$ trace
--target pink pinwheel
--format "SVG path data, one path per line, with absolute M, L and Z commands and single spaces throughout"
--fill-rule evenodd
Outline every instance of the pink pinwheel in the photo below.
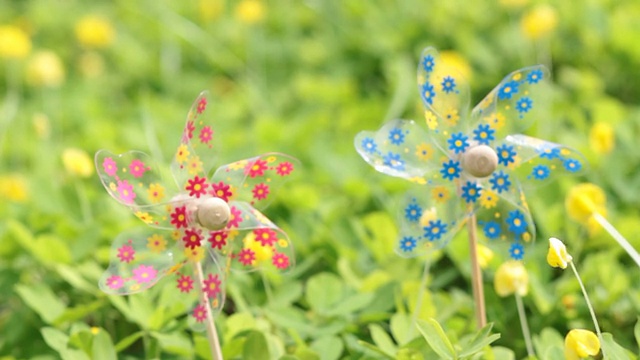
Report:
M 362 157 L 378 171 L 428 186 L 408 194 L 402 207 L 400 236 L 397 249 L 398 253 L 405 256 L 413 256 L 428 248 L 445 246 L 471 215 L 476 217 L 485 237 L 491 241 L 502 240 L 509 245 L 509 254 L 514 259 L 521 259 L 524 253 L 523 244 L 535 238 L 535 228 L 522 189 L 522 184 L 545 183 L 559 173 L 574 174 L 584 169 L 584 160 L 581 154 L 564 146 L 518 134 L 531 125 L 534 119 L 541 117 L 540 105 L 545 94 L 545 80 L 549 75 L 543 66 L 528 67 L 509 74 L 468 114 L 469 96 L 468 84 L 456 73 L 455 69 L 443 62 L 434 48 L 425 48 L 418 69 L 418 87 L 425 110 L 425 127 L 413 121 L 393 120 L 386 123 L 377 132 L 363 131 L 355 137 L 355 147 Z
M 293 248 L 285 233 L 256 209 L 266 206 L 275 192 L 294 171 L 298 161 L 286 155 L 271 153 L 221 166 L 214 171 L 210 168 L 216 152 L 217 134 L 204 117 L 208 104 L 206 93 L 201 93 L 188 113 L 186 124 L 171 166 L 171 171 L 177 187 L 162 177 L 163 171 L 145 153 L 133 151 L 118 155 L 102 150 L 96 154 L 96 164 L 101 181 L 111 196 L 134 212 L 136 216 L 150 226 L 120 234 L 113 243 L 111 263 L 99 282 L 101 289 L 109 294 L 120 295 L 131 294 L 150 288 L 163 278 L 169 277 L 185 303 L 191 307 L 189 321 L 194 329 L 203 329 L 206 318 L 222 307 L 224 299 L 224 285 L 227 269 L 232 268 L 246 270 L 269 267 L 284 271 L 293 265 Z

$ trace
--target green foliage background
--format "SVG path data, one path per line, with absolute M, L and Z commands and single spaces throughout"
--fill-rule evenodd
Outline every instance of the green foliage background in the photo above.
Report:
M 296 247 L 297 266 L 290 274 L 233 274 L 228 278 L 226 310 L 217 318 L 226 358 L 322 359 L 435 358 L 420 331 L 411 325 L 424 259 L 403 259 L 394 254 L 396 204 L 408 184 L 375 172 L 354 152 L 353 137 L 363 129 L 376 129 L 388 118 L 421 118 L 414 74 L 420 51 L 427 46 L 458 52 L 470 64 L 473 104 L 477 102 L 510 71 L 539 62 L 551 67 L 554 81 L 549 119 L 540 119 L 528 134 L 577 148 L 590 160 L 591 169 L 584 178 L 566 178 L 526 194 L 538 227 L 538 241 L 528 249 L 526 265 L 531 277 L 531 292 L 524 299 L 539 358 L 555 358 L 568 328 L 593 328 L 574 276 L 548 267 L 545 260 L 548 236 L 565 240 L 592 298 L 602 328 L 625 348 L 638 355 L 636 322 L 640 309 L 640 271 L 604 231 L 589 237 L 584 227 L 568 218 L 562 202 L 570 187 L 585 180 L 602 186 L 608 195 L 609 220 L 639 249 L 637 230 L 640 201 L 640 151 L 636 150 L 640 126 L 640 22 L 640 3 L 633 0 L 556 1 L 551 4 L 558 12 L 558 26 L 548 37 L 532 40 L 524 35 L 519 22 L 537 3 L 512 7 L 492 1 L 264 1 L 264 21 L 249 25 L 235 14 L 239 2 L 220 0 L 217 14 L 203 15 L 199 3 L 171 1 L 0 1 L 0 24 L 13 24 L 29 30 L 34 50 L 53 50 L 62 60 L 67 76 L 56 88 L 25 83 L 28 60 L 0 60 L 0 93 L 4 94 L 0 124 L 0 174 L 21 173 L 29 187 L 27 201 L 0 200 L 0 359 L 163 358 L 208 357 L 205 336 L 189 332 L 181 312 L 162 285 L 132 297 L 108 297 L 97 288 L 97 280 L 107 265 L 111 239 L 140 222 L 108 196 L 95 175 L 82 180 L 64 170 L 61 151 L 74 146 L 92 154 L 103 147 L 117 153 L 137 148 L 168 164 L 177 143 L 189 105 L 201 90 L 210 89 L 215 105 L 214 120 L 223 145 L 218 161 L 222 164 L 271 150 L 298 156 L 304 165 L 299 177 L 286 185 L 266 214 L 287 232 Z M 460 350 L 475 330 L 465 231 L 445 249 L 435 254 L 419 318 L 435 318 Z M 484 272 L 489 322 L 501 337 L 485 350 L 484 358 L 525 358 L 525 352 L 513 298 L 499 298 L 492 289 L 493 273 L 505 257 L 497 253 Z M 114 43 L 103 49 L 87 50 L 74 38 L 74 25 L 86 14 L 97 14 L 109 20 L 117 33 Z M 608 122 L 615 128 L 616 144 L 612 153 L 599 155 L 590 145 L 588 134 L 594 122 Z M 104 62 L 104 71 L 91 75 L 84 73 L 79 61 L 89 52 Z M 51 134 L 39 137 L 33 122 L 47 118 Z

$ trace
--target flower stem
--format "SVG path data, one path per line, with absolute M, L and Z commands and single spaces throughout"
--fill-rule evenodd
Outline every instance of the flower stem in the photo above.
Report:
M 603 216 L 596 212 L 595 211 L 592 215 L 601 226 L 609 233 L 637 264 L 640 268 L 640 255 L 626 239 L 618 232 L 616 228 L 611 225 Z
M 593 308 L 591 304 L 585 288 L 583 283 L 579 275 L 575 266 L 571 260 L 569 263 L 571 268 L 575 275 L 583 293 L 584 297 L 592 318 L 597 335 L 599 340 L 601 344 L 604 344 L 603 337 Z M 607 358 L 604 353 L 604 349 L 602 349 L 603 360 Z
M 411 321 L 412 325 L 409 330 L 408 339 L 412 339 L 414 330 L 416 327 L 417 321 L 422 307 L 422 303 L 424 299 L 424 295 L 427 284 L 427 281 L 430 268 L 430 259 L 428 254 L 424 264 L 424 269 L 420 283 L 416 303 L 413 312 Z
M 469 236 L 469 245 L 471 261 L 471 265 L 472 285 L 474 300 L 476 308 L 476 313 L 477 325 L 479 329 L 484 327 L 486 324 L 486 315 L 482 275 L 478 260 L 477 241 L 477 222 L 475 214 L 471 214 L 467 223 Z
M 527 351 L 528 357 L 532 358 L 536 357 L 533 348 L 531 337 L 522 298 L 516 291 L 515 295 L 518 314 L 520 319 L 523 335 Z
M 209 299 L 204 291 L 201 291 L 201 299 L 207 310 L 207 315 L 206 330 L 212 356 L 213 360 L 223 360 L 221 349 L 217 332 L 213 317 Z M 204 286 L 204 277 L 201 263 L 197 262 L 195 265 L 196 269 L 196 273 L 195 274 L 199 283 L 202 289 Z

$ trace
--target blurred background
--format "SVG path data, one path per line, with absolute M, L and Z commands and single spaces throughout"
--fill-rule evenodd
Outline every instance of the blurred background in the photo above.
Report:
M 563 198 L 579 182 L 592 182 L 606 190 L 608 220 L 639 249 L 637 230 L 640 199 L 640 151 L 636 150 L 640 126 L 640 3 L 634 0 L 592 0 L 583 2 L 516 0 L 486 1 L 378 1 L 204 0 L 187 2 L 155 1 L 0 1 L 0 359 L 167 358 L 208 357 L 205 337 L 189 331 L 183 316 L 165 316 L 173 304 L 161 286 L 128 298 L 106 297 L 96 283 L 109 261 L 110 242 L 122 231 L 141 223 L 109 197 L 95 173 L 92 154 L 103 148 L 118 154 L 134 148 L 148 153 L 160 162 L 169 165 L 191 103 L 202 89 L 211 92 L 210 115 L 222 145 L 215 166 L 274 150 L 298 157 L 304 165 L 297 178 L 286 185 L 265 213 L 287 232 L 296 249 L 297 267 L 289 274 L 230 274 L 227 285 L 227 305 L 217 320 L 227 358 L 252 358 L 251 349 L 267 349 L 270 358 L 331 359 L 388 358 L 426 354 L 402 350 L 418 333 L 410 329 L 425 258 L 403 259 L 394 253 L 397 205 L 408 183 L 376 173 L 354 152 L 353 137 L 361 130 L 374 130 L 390 118 L 421 119 L 422 109 L 416 89 L 416 66 L 423 47 L 434 46 L 470 80 L 473 105 L 479 102 L 508 72 L 540 62 L 552 70 L 551 118 L 539 120 L 526 134 L 573 147 L 586 155 L 591 167 L 584 177 L 567 177 L 526 194 L 539 233 L 524 262 L 530 277 L 530 293 L 524 300 L 537 349 L 560 345 L 567 329 L 593 327 L 574 276 L 550 268 L 545 261 L 548 236 L 564 239 L 588 288 L 602 328 L 628 350 L 639 352 L 633 330 L 640 312 L 640 271 L 597 223 L 578 223 L 567 216 Z M 432 267 L 419 318 L 436 317 L 452 338 L 461 338 L 475 331 L 465 231 L 447 247 L 431 256 Z M 517 320 L 514 298 L 499 298 L 492 289 L 493 274 L 506 257 L 487 248 L 483 257 L 488 317 L 501 337 L 493 346 L 513 358 L 525 357 L 523 337 L 515 328 Z

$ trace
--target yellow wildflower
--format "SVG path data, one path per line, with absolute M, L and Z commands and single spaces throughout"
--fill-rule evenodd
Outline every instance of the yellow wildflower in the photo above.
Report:
M 80 177 L 85 178 L 89 177 L 93 174 L 94 170 L 94 166 L 92 160 L 87 153 L 83 150 L 75 148 L 68 148 L 63 151 L 62 156 L 63 165 L 65 169 L 69 174 Z
M 75 27 L 75 35 L 80 44 L 88 48 L 103 48 L 108 46 L 112 43 L 115 36 L 115 32 L 111 24 L 106 20 L 98 16 L 92 15 L 87 15 L 78 22 Z
M 28 55 L 31 49 L 31 42 L 27 34 L 20 28 L 10 25 L 0 26 L 0 57 L 4 58 L 23 59 Z
M 566 335 L 565 339 L 564 354 L 566 360 L 576 360 L 597 355 L 600 351 L 600 342 L 597 335 L 589 330 L 579 329 L 573 329 Z
M 479 266 L 483 269 L 485 269 L 489 264 L 494 257 L 494 254 L 492 250 L 488 247 L 481 244 L 478 244 L 477 249 Z
M 199 0 L 199 12 L 200 16 L 203 21 L 210 21 L 215 19 L 219 17 L 222 13 L 224 9 L 224 0 Z
M 29 84 L 34 86 L 57 87 L 63 83 L 65 76 L 65 72 L 62 61 L 57 54 L 52 51 L 45 51 L 38 51 L 30 60 L 27 66 L 26 73 L 26 79 Z
M 594 213 L 598 213 L 604 217 L 606 216 L 606 197 L 605 193 L 601 188 L 594 184 L 588 183 L 584 183 L 575 186 L 570 190 L 565 200 L 565 207 L 570 217 L 583 224 L 588 225 Z
M 421 226 L 425 227 L 429 226 L 430 221 L 435 221 L 437 218 L 437 210 L 434 206 L 432 208 L 425 210 L 421 216 L 419 220 Z
M 244 248 L 249 249 L 253 251 L 255 255 L 255 259 L 252 265 L 255 265 L 267 260 L 271 259 L 273 255 L 273 248 L 270 246 L 263 246 L 260 242 L 256 240 L 253 232 L 249 232 L 245 237 L 243 241 Z
M 6 199 L 10 201 L 17 202 L 25 202 L 28 197 L 28 190 L 26 181 L 24 177 L 20 175 L 16 174 L 6 175 L 0 176 L 0 199 Z
M 504 263 L 497 269 L 494 280 L 494 287 L 496 292 L 499 296 L 504 297 L 514 294 L 518 294 L 519 296 L 523 296 L 527 295 L 529 278 L 526 269 L 520 261 L 511 260 Z
M 449 50 L 444 51 L 440 52 L 440 61 L 449 69 L 453 68 L 455 73 L 461 75 L 464 80 L 469 81 L 472 76 L 472 72 L 471 67 L 466 59 L 462 55 L 457 52 Z
M 572 261 L 572 257 L 567 251 L 566 247 L 562 241 L 556 238 L 551 237 L 549 240 L 549 248 L 547 256 L 547 261 L 550 266 L 559 268 L 566 269 L 567 265 Z
M 525 36 L 533 40 L 539 39 L 550 35 L 556 27 L 558 22 L 558 16 L 556 10 L 548 4 L 540 4 L 525 14 L 521 20 L 521 28 Z
M 243 0 L 235 7 L 235 16 L 239 21 L 249 25 L 261 22 L 265 16 L 265 8 L 263 3 L 259 0 Z
M 96 327 L 92 327 L 91 326 L 90 331 L 93 335 L 97 335 L 100 331 L 100 328 Z
M 589 133 L 589 142 L 590 146 L 596 153 L 601 154 L 605 154 L 610 153 L 613 149 L 615 145 L 615 136 L 613 128 L 609 123 L 603 122 L 598 122 L 592 126 Z

